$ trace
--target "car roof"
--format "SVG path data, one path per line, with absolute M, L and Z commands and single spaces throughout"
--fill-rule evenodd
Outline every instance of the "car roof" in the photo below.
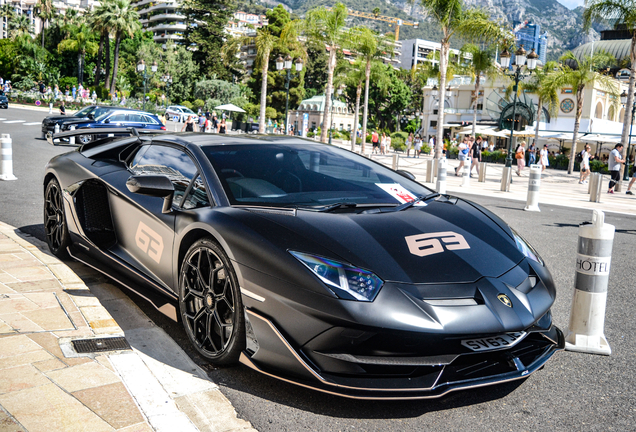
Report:
M 153 142 L 158 141 L 169 142 L 185 146 L 189 145 L 206 146 L 244 145 L 257 144 L 298 144 L 302 145 L 315 144 L 323 144 L 312 139 L 298 137 L 270 134 L 242 134 L 240 135 L 226 134 L 189 133 L 184 133 L 177 135 L 162 134 L 153 138 Z
M 156 115 L 151 113 L 140 110 L 128 108 L 115 108 L 111 111 L 113 111 L 113 113 L 122 112 L 131 112 L 146 115 L 152 116 L 156 116 Z

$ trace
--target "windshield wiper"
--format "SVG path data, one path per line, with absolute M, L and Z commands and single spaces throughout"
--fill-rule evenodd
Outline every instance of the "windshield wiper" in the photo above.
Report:
M 424 202 L 442 195 L 436 191 L 425 196 L 420 196 L 413 200 L 399 205 L 395 207 L 387 208 L 377 208 L 366 210 L 360 213 L 375 213 L 398 212 L 407 209 L 420 202 Z
M 308 208 L 308 210 L 310 210 L 320 212 L 331 212 L 331 211 L 343 208 L 353 208 L 357 207 L 357 203 L 347 202 L 338 202 L 340 203 L 335 203 L 330 205 L 322 206 L 324 207 L 312 208 Z

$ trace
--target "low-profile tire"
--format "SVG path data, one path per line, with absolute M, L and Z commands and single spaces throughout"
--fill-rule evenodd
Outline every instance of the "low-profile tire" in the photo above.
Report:
M 180 315 L 186 332 L 191 342 L 201 355 L 216 365 L 228 365 L 236 363 L 246 344 L 244 313 L 238 281 L 229 259 L 220 246 L 210 238 L 203 238 L 194 243 L 189 249 L 183 260 L 179 277 L 179 299 Z
M 45 190 L 44 199 L 44 227 L 47 243 L 50 251 L 56 256 L 64 259 L 69 257 L 67 249 L 71 242 L 66 221 L 62 191 L 57 179 L 53 178 L 48 182 Z
M 93 135 L 89 134 L 85 134 L 87 135 L 79 135 L 78 137 L 78 141 L 82 144 L 87 144 L 93 141 Z

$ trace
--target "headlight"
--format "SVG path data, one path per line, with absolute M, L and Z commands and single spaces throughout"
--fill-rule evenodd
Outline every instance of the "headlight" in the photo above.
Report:
M 528 258 L 533 260 L 541 264 L 541 265 L 545 265 L 544 262 L 534 248 L 522 237 L 513 229 L 511 227 L 511 230 L 515 240 L 517 248 Z
M 373 301 L 377 295 L 383 284 L 382 280 L 370 271 L 354 267 L 326 258 L 293 251 L 289 252 L 309 269 L 339 297 L 343 299 L 363 301 Z

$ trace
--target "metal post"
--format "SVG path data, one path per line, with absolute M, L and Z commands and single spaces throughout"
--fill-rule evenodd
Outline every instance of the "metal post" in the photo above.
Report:
M 598 173 L 592 173 L 590 183 L 594 183 L 591 185 L 590 202 L 600 202 L 602 193 L 601 194 L 602 186 L 602 174 Z
M 446 158 L 442 158 L 438 160 L 439 162 L 437 165 L 438 168 L 436 188 L 438 193 L 442 194 L 446 194 L 446 186 L 447 166 L 447 162 Z
M 12 143 L 12 140 L 9 134 L 2 134 L 0 140 L 1 144 L 2 160 L 2 171 L 0 175 L 0 180 L 17 180 L 13 173 Z
M 146 102 L 147 84 L 147 79 L 146 70 L 144 69 L 143 81 L 144 85 L 143 102 L 143 111 L 145 111 Z
M 512 169 L 512 167 L 508 167 L 504 166 L 502 175 L 500 191 L 509 192 L 510 190 L 510 184 Z
M 287 69 L 286 81 L 285 83 L 286 93 L 286 97 L 285 118 L 285 135 L 289 134 L 288 133 L 288 113 L 289 93 L 289 89 L 291 77 L 291 69 Z
M 626 161 L 624 171 L 623 180 L 629 180 L 629 156 L 631 144 L 631 138 L 633 130 L 633 126 L 636 108 L 636 101 L 634 101 L 630 126 L 629 138 L 628 143 L 626 155 Z
M 487 163 L 485 162 L 479 162 L 479 173 L 478 182 L 484 182 L 486 181 L 486 177 Z
M 392 158 L 392 169 L 394 170 L 398 170 L 399 162 L 399 156 L 398 154 L 394 154 Z
M 69 139 L 69 143 L 72 145 L 75 145 L 75 136 L 71 136 Z M 70 131 L 74 131 L 76 129 L 74 125 L 71 125 L 70 127 Z
M 435 178 L 434 173 L 434 159 L 427 160 L 426 178 L 426 182 L 429 183 L 433 183 Z
M 514 125 L 516 113 L 516 104 L 517 98 L 518 84 L 520 80 L 520 76 L 521 66 L 517 65 L 516 71 L 514 75 L 515 84 L 513 88 L 514 93 L 513 102 L 512 122 L 511 127 L 510 137 L 508 147 L 508 153 L 505 164 L 505 167 L 512 167 L 512 146 L 514 135 Z

